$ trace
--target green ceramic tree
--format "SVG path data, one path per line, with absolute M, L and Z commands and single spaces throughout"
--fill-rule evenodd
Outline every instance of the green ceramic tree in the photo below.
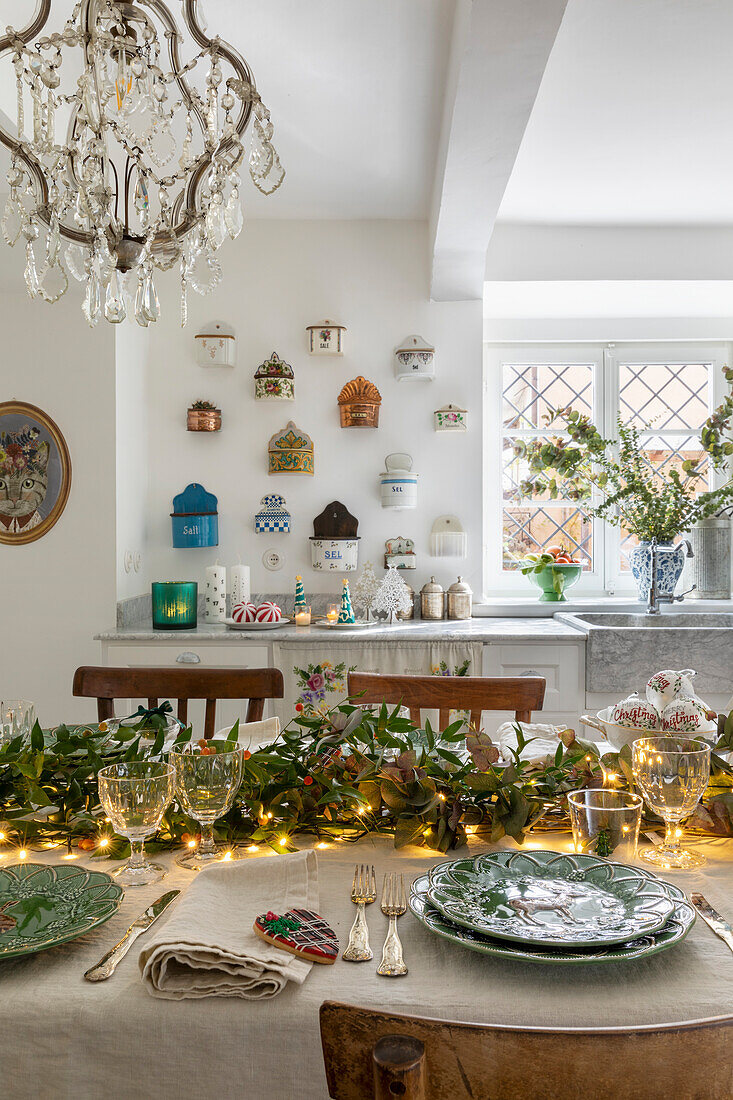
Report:
M 301 575 L 296 575 L 295 600 L 295 608 L 306 606 L 306 599 Z
M 341 604 L 338 620 L 339 623 L 348 624 L 355 622 L 355 616 L 352 607 L 348 581 L 344 579 Z

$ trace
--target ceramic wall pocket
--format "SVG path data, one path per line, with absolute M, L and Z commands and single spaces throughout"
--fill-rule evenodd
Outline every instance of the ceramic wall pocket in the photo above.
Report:
M 346 327 L 328 320 L 307 326 L 310 355 L 327 356 L 342 355 L 344 348 L 344 335 Z
M 310 539 L 311 548 L 312 568 L 317 571 L 350 572 L 356 570 L 358 561 L 358 521 L 341 502 L 333 501 L 313 520 L 314 535 Z
M 433 557 L 451 557 L 466 558 L 468 551 L 468 542 L 467 535 L 458 518 L 454 515 L 444 515 L 437 518 L 433 525 L 430 537 L 430 552 Z
M 381 396 L 376 386 L 361 375 L 346 384 L 341 391 L 338 398 L 341 428 L 377 428 L 379 423 L 379 413 L 381 402 Z
M 297 427 L 293 421 L 289 421 L 285 427 L 271 437 L 268 447 L 269 467 L 269 474 L 301 474 L 313 476 L 314 472 L 314 446 L 311 438 Z
M 286 501 L 284 497 L 278 494 L 267 494 L 261 500 L 262 509 L 255 515 L 255 530 L 257 534 L 279 533 L 284 534 L 289 534 L 291 530 L 291 514 L 285 509 Z
M 467 429 L 467 410 L 451 404 L 447 404 L 434 412 L 434 430 L 437 432 L 465 432 Z
M 195 338 L 197 353 L 197 361 L 199 366 L 215 366 L 234 367 L 236 360 L 236 339 L 233 328 L 221 322 L 215 322 L 205 327 Z
M 413 540 L 400 537 L 386 541 L 385 546 L 385 569 L 394 566 L 399 569 L 416 569 L 416 557 Z
M 668 598 L 673 595 L 685 565 L 685 559 L 693 554 L 689 540 L 683 539 L 674 546 L 670 543 L 657 545 L 657 592 L 659 598 Z M 648 599 L 651 582 L 651 565 L 652 551 L 649 543 L 643 542 L 628 553 L 628 560 L 637 585 L 639 598 L 644 601 Z
M 174 548 L 197 548 L 218 546 L 218 501 L 215 495 L 207 492 L 201 484 L 190 483 L 183 492 L 174 497 L 171 516 L 172 526 L 172 544 Z
M 265 360 L 257 369 L 254 376 L 256 400 L 268 400 L 291 401 L 295 399 L 295 391 L 294 372 L 292 367 L 284 361 L 273 351 L 269 359 Z
M 395 375 L 398 380 L 432 380 L 435 376 L 435 349 L 430 345 L 419 335 L 412 335 L 407 337 L 395 351 Z
M 394 453 L 387 456 L 385 460 L 385 471 L 380 474 L 380 492 L 382 508 L 401 509 L 415 508 L 417 503 L 417 485 L 418 475 L 412 472 L 412 457 L 405 453 Z
M 187 410 L 187 430 L 195 432 L 213 432 L 221 430 L 222 422 L 221 410 L 210 402 L 201 400 L 193 403 Z

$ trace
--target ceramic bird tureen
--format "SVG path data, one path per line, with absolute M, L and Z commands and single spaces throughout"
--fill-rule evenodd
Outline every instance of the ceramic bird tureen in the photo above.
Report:
M 338 398 L 340 413 L 341 428 L 357 427 L 374 428 L 378 427 L 381 396 L 376 386 L 361 375 L 346 384 L 341 391 Z
M 283 360 L 273 351 L 270 358 L 264 361 L 258 368 L 254 375 L 255 385 L 255 400 L 294 400 L 295 394 L 294 372 L 291 366 Z
M 435 348 L 430 345 L 419 335 L 410 335 L 395 351 L 395 375 L 398 380 L 432 380 L 435 376 Z
M 343 335 L 346 331 L 346 327 L 328 320 L 307 326 L 310 355 L 343 355 Z
M 271 437 L 268 447 L 269 467 L 269 474 L 285 473 L 290 474 L 304 474 L 312 476 L 314 472 L 314 446 L 311 438 L 297 427 L 293 421 L 289 421 L 285 427 Z

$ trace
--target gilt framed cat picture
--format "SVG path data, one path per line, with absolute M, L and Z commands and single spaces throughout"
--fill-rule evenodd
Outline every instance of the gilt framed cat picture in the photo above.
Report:
M 60 517 L 67 503 L 71 482 L 71 462 L 66 442 L 56 423 L 38 407 L 24 402 L 8 401 L 0 404 L 0 544 L 22 544 L 36 540 L 47 534 Z

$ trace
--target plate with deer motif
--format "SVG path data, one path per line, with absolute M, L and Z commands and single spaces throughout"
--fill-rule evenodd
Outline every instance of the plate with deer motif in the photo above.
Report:
M 658 932 L 646 934 L 634 940 L 598 948 L 569 945 L 563 949 L 527 944 L 519 944 L 492 938 L 453 923 L 432 905 L 428 896 L 429 878 L 427 874 L 418 877 L 412 884 L 409 900 L 409 908 L 418 921 L 433 934 L 469 950 L 494 957 L 525 962 L 564 965 L 588 965 L 641 959 L 667 949 L 684 939 L 694 924 L 696 917 L 695 911 L 681 890 L 667 883 L 669 894 L 674 903 L 674 909 L 667 922 Z
M 632 940 L 663 928 L 675 906 L 666 884 L 638 869 L 593 856 L 542 851 L 522 852 L 503 850 L 467 859 L 445 862 L 429 871 L 428 897 L 434 906 L 453 923 L 497 939 L 562 948 L 571 946 L 598 947 Z
M 68 864 L 52 865 L 22 863 L 0 869 L 0 960 L 38 952 L 76 938 L 109 920 L 120 906 L 125 891 L 106 873 Z

